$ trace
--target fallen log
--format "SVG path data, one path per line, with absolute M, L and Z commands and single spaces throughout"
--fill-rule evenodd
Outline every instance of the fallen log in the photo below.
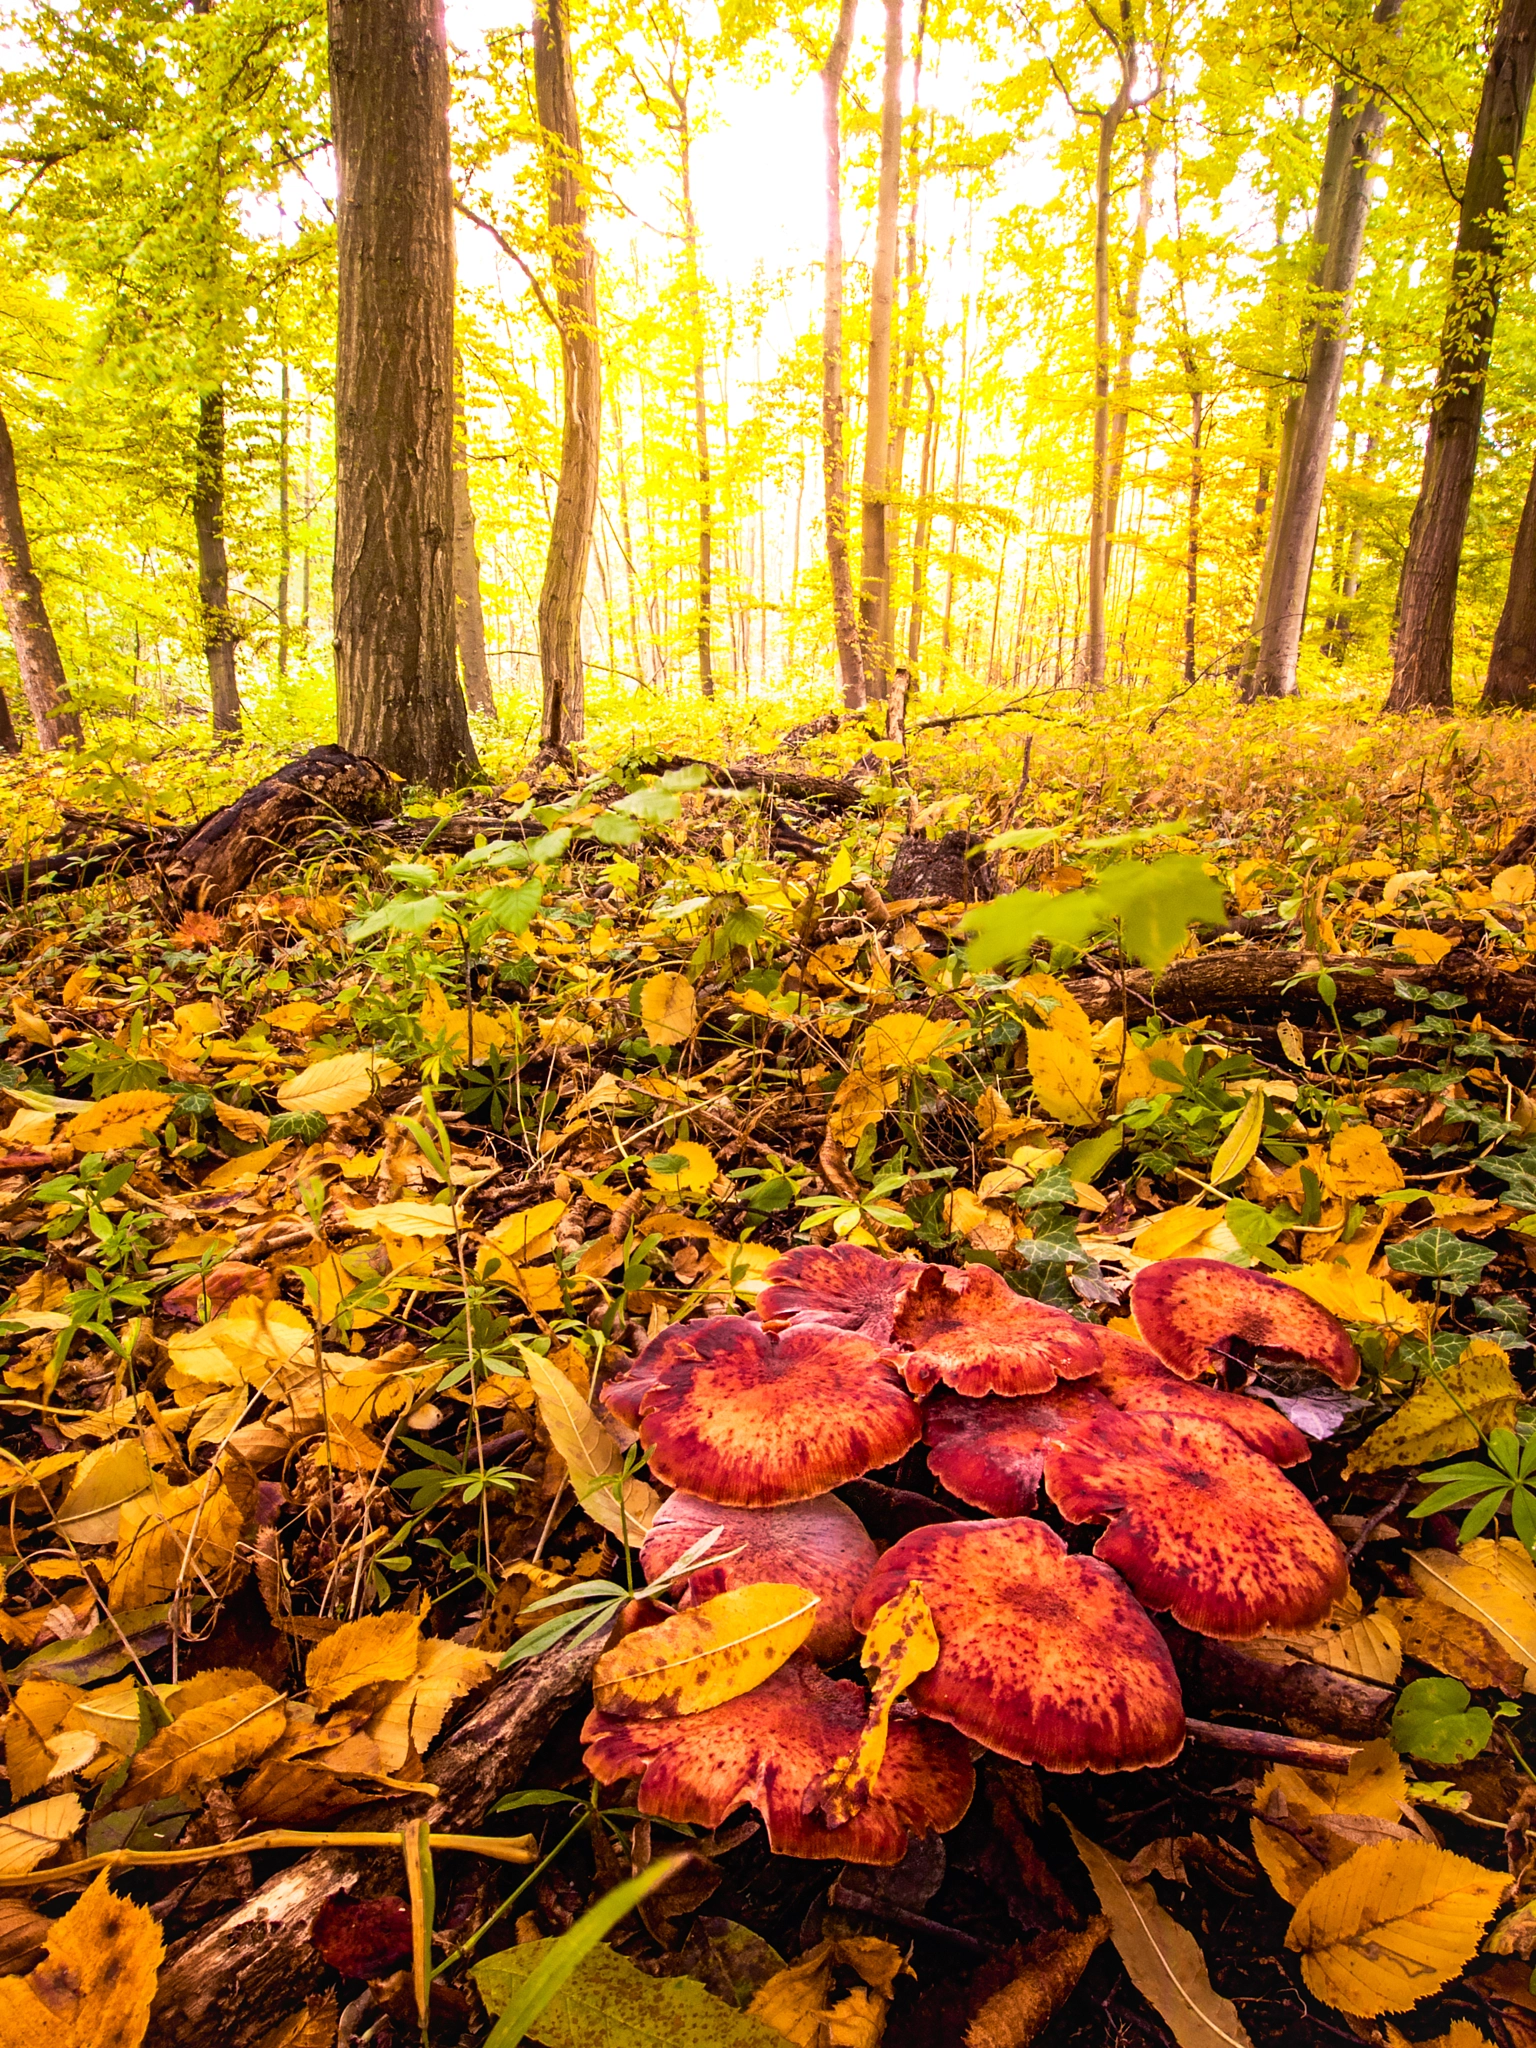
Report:
M 1122 996 L 1133 1024 L 1155 1013 L 1170 1018 L 1216 1015 L 1264 1021 L 1286 1016 L 1327 1024 L 1332 1020 L 1317 987 L 1317 975 L 1325 970 L 1335 981 L 1337 1011 L 1347 1024 L 1354 1012 L 1379 1008 L 1390 1018 L 1408 1017 L 1423 1008 L 1424 998 L 1403 994 L 1407 987 L 1464 996 L 1468 1015 L 1475 1012 L 1507 1031 L 1536 1030 L 1536 974 L 1502 971 L 1493 960 L 1466 949 L 1456 949 L 1434 966 L 1389 966 L 1372 959 L 1339 957 L 1320 963 L 1297 952 L 1258 947 L 1214 948 L 1193 959 L 1174 962 L 1156 983 L 1146 970 L 1068 978 L 1065 985 L 1093 1019 L 1100 1020 L 1122 1013 Z
M 327 1973 L 310 1939 L 314 1919 L 327 1898 L 342 1890 L 357 1898 L 405 1890 L 403 1857 L 383 1851 L 324 1850 L 311 1854 L 271 1877 L 231 1914 L 174 1945 L 161 1972 L 147 2039 L 149 2048 L 253 2048 L 267 2028 L 299 2007 Z M 595 1642 L 581 1647 L 561 1646 L 511 1672 L 426 1758 L 427 1782 L 437 1787 L 436 1798 L 401 1798 L 367 1808 L 368 1829 L 389 1832 L 424 1816 L 434 1829 L 473 1832 L 502 1794 L 515 1787 L 569 1699 L 585 1685 L 603 1644 Z

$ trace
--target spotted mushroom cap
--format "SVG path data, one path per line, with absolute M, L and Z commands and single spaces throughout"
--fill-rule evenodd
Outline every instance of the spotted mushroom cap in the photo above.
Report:
M 1352 1387 L 1359 1377 L 1359 1356 L 1340 1322 L 1302 1292 L 1271 1276 L 1211 1259 L 1173 1258 L 1142 1268 L 1132 1283 L 1130 1305 L 1140 1332 L 1172 1372 L 1189 1379 L 1222 1370 L 1232 1343 L 1289 1354 L 1321 1370 L 1342 1388 Z
M 996 1394 L 1019 1396 L 1045 1392 L 1060 1378 L 1079 1379 L 1095 1371 L 1101 1357 L 1097 1333 L 1062 1310 L 1017 1295 L 998 1272 L 983 1264 L 960 1268 L 926 1267 L 904 1296 L 893 1320 L 893 1339 L 906 1352 L 901 1369 L 912 1391 L 922 1396 L 941 1383 L 968 1398 Z
M 867 1696 L 858 1684 L 831 1679 L 800 1655 L 751 1692 L 697 1715 L 669 1720 L 618 1720 L 594 1709 L 581 1730 L 587 1769 L 604 1786 L 638 1776 L 636 1803 L 643 1814 L 713 1829 L 744 1803 L 762 1814 L 774 1853 L 870 1864 L 895 1864 L 919 1836 L 955 1827 L 971 1801 L 975 1777 L 963 1742 L 953 1732 L 898 1707 L 890 1722 L 886 1755 L 867 1805 L 841 1828 L 830 1829 L 820 1813 L 804 1811 L 834 1764 L 855 1750 L 866 1719 Z
M 898 1378 L 892 1351 L 863 1337 L 818 1325 L 794 1327 L 775 1335 L 748 1318 L 718 1317 L 683 1326 L 692 1340 L 668 1352 L 639 1403 L 639 1431 L 655 1478 L 706 1500 L 733 1507 L 770 1507 L 814 1498 L 855 1477 L 898 1459 L 921 1435 L 920 1411 Z
M 766 1271 L 766 1283 L 755 1305 L 763 1322 L 773 1328 L 813 1323 L 848 1331 L 882 1342 L 889 1341 L 894 1313 L 906 1290 L 926 1268 L 918 1263 L 893 1259 L 859 1245 L 801 1246 L 778 1258 Z
M 830 1495 L 773 1508 L 723 1508 L 684 1492 L 674 1492 L 661 1507 L 642 1546 L 641 1559 L 648 1580 L 656 1577 L 710 1530 L 721 1530 L 714 1551 L 739 1554 L 690 1576 L 686 1600 L 693 1604 L 732 1588 L 764 1581 L 799 1585 L 821 1597 L 814 1626 L 802 1649 L 807 1656 L 820 1663 L 838 1663 L 855 1648 L 858 1639 L 850 1618 L 854 1599 L 877 1562 L 876 1548 L 856 1514 Z
M 1110 1771 L 1166 1764 L 1184 1741 L 1184 1715 L 1178 1683 L 1167 1647 L 1149 1616 L 1113 1569 L 1098 1560 L 1071 1554 L 1058 1536 L 1037 1520 L 1019 1518 L 933 1525 L 914 1530 L 886 1551 L 855 1606 L 854 1625 L 867 1629 L 879 1608 L 915 1579 L 921 1584 L 940 1640 L 939 1662 L 910 1689 L 912 1705 L 998 1753 L 1058 1772 Z
M 1106 1328 L 1099 1332 L 1103 1353 L 1102 1365 L 1092 1384 L 1115 1407 L 1134 1416 L 1162 1413 L 1189 1418 L 1199 1417 L 1225 1425 L 1251 1449 L 1284 1467 L 1307 1461 L 1312 1448 L 1306 1436 L 1265 1401 L 1186 1380 L 1174 1375 L 1150 1349 L 1123 1334 Z

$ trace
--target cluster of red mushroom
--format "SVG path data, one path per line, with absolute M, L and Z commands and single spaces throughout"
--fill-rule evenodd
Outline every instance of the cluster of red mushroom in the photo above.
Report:
M 1358 1378 L 1359 1359 L 1338 1322 L 1284 1282 L 1214 1260 L 1169 1259 L 1139 1272 L 1129 1298 L 1139 1340 L 1019 1296 L 989 1267 L 944 1268 L 839 1245 L 796 1249 L 772 1267 L 755 1317 L 717 1317 L 676 1326 L 655 1338 L 604 1399 L 643 1443 L 653 1477 L 673 1488 L 641 1552 L 648 1576 L 662 1572 L 712 1528 L 729 1560 L 693 1575 L 693 1600 L 765 1579 L 793 1583 L 821 1597 L 814 1631 L 794 1658 L 753 1692 L 692 1717 L 630 1720 L 595 1710 L 584 1729 L 589 1767 L 602 1783 L 638 1776 L 641 1811 L 714 1827 L 743 1802 L 759 1808 L 778 1852 L 880 1863 L 898 1860 L 915 1834 L 954 1826 L 972 1795 L 969 1738 L 989 1750 L 1056 1771 L 1105 1771 L 1166 1764 L 1184 1743 L 1184 1710 L 1170 1652 L 1148 1608 L 1200 1633 L 1234 1640 L 1320 1622 L 1348 1584 L 1341 1545 L 1279 1468 L 1307 1458 L 1308 1440 L 1268 1404 L 1198 1380 L 1260 1350 L 1306 1361 L 1346 1388 Z M 918 1581 L 939 1635 L 939 1657 L 898 1706 L 874 1797 L 852 1821 L 833 1830 L 816 1809 L 815 1788 L 864 1722 L 863 1688 L 820 1669 L 848 1657 L 882 1605 Z M 834 1489 L 898 1460 L 922 1440 L 941 1488 L 991 1519 L 953 1518 L 913 1529 L 881 1553 Z M 1090 1557 L 1033 1515 L 1042 1490 L 1065 1523 L 1107 1523 Z

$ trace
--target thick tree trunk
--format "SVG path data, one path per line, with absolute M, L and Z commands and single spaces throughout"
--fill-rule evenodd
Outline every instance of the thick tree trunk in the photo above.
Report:
M 596 254 L 587 231 L 586 178 L 570 51 L 567 0 L 535 0 L 533 47 L 537 109 L 543 144 L 556 309 L 562 348 L 563 411 L 561 461 L 545 571 L 538 606 L 538 642 L 543 685 L 542 748 L 563 752 L 583 736 L 585 707 L 581 623 L 598 496 L 601 449 L 601 358 L 597 320 Z
M 1507 594 L 1495 635 L 1480 708 L 1486 710 L 1507 708 L 1528 709 L 1536 702 L 1536 467 L 1533 467 L 1512 556 Z
M 71 708 L 69 685 L 32 559 L 20 497 L 14 450 L 7 422 L 0 413 L 0 595 L 15 650 L 22 686 L 42 749 L 81 744 L 82 732 L 78 713 Z
M 848 553 L 848 494 L 844 440 L 845 414 L 843 348 L 843 253 L 841 203 L 841 90 L 855 23 L 857 0 L 840 0 L 837 28 L 822 72 L 825 190 L 827 212 L 822 355 L 822 423 L 825 523 L 835 638 L 845 706 L 855 710 L 864 704 L 866 692 L 857 612 Z
M 1536 0 L 1505 0 L 1485 78 L 1467 171 L 1422 477 L 1399 584 L 1393 682 L 1385 707 L 1388 712 L 1451 709 L 1455 613 L 1459 566 L 1477 461 L 1485 382 L 1500 297 L 1510 202 L 1536 68 Z
M 1348 155 L 1318 272 L 1318 295 L 1305 385 L 1295 409 L 1283 496 L 1277 501 L 1270 528 L 1269 569 L 1255 663 L 1245 694 L 1249 700 L 1295 696 L 1297 667 L 1319 522 L 1341 388 L 1353 291 L 1363 250 L 1373 160 L 1384 123 L 1384 105 L 1372 99 L 1362 104 L 1357 89 L 1346 88 L 1338 125 L 1348 116 Z M 1376 12 L 1379 21 L 1396 12 L 1401 0 L 1385 0 Z
M 3 689 L 0 689 L 0 751 L 10 755 L 18 755 L 22 750 L 20 739 L 16 732 L 10 709 L 9 702 Z
M 453 567 L 456 637 L 465 695 L 472 711 L 494 719 L 496 708 L 489 675 L 475 530 L 475 516 L 469 486 L 466 430 L 463 401 L 462 366 L 456 353 L 452 491 L 453 495 Z
M 415 781 L 446 788 L 477 770 L 455 659 L 452 495 L 454 254 L 448 109 L 449 85 L 442 0 L 329 0 L 331 102 L 338 182 L 337 488 L 334 593 L 339 732 L 342 743 Z
M 242 724 L 236 665 L 237 637 L 229 605 L 229 574 L 224 532 L 225 478 L 225 394 L 221 386 L 200 394 L 192 508 L 198 553 L 201 626 L 209 679 L 213 731 L 238 734 Z
M 875 241 L 871 285 L 864 457 L 862 480 L 860 618 L 866 692 L 872 698 L 886 697 L 890 672 L 888 518 L 892 494 L 890 455 L 893 326 L 901 165 L 901 76 L 903 53 L 902 0 L 886 0 L 880 158 Z

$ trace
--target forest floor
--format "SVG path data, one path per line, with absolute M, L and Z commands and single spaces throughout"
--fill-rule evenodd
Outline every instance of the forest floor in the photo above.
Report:
M 113 2010 L 122 2039 L 314 2048 L 418 2040 L 848 2045 L 1397 2042 L 1536 2048 L 1536 1752 L 1522 1706 L 1536 1679 L 1536 1479 L 1524 1489 L 1536 1227 L 1536 867 L 1517 830 L 1536 805 L 1535 749 L 1521 720 L 1383 726 L 1351 704 L 1263 711 L 1119 700 L 1090 722 L 913 704 L 907 753 L 870 720 L 797 735 L 783 715 L 668 716 L 597 740 L 576 774 L 500 759 L 488 788 L 309 840 L 231 902 L 190 910 L 154 872 L 16 904 L 1 937 L 0 1472 L 8 1804 L 0 1842 L 0 2029 Z M 851 1242 L 949 1265 L 980 1261 L 1091 1324 L 1123 1320 L 1133 1275 L 1163 1257 L 1219 1257 L 1282 1274 L 1346 1323 L 1363 1365 L 1349 1392 L 1261 1352 L 1251 1385 L 1312 1441 L 1292 1478 L 1350 1551 L 1351 1590 L 1323 1627 L 1225 1647 L 1166 1623 L 1189 1714 L 1215 1730 L 1157 1769 L 1057 1774 L 980 1751 L 965 1817 L 891 1866 L 774 1854 L 750 1804 L 706 1830 L 646 1817 L 583 1762 L 593 1662 L 642 1571 L 619 1537 L 657 1504 L 602 1393 L 650 1337 L 692 1317 L 750 1313 L 772 1259 L 797 1244 Z M 963 847 L 937 869 L 904 838 L 991 841 L 992 886 L 1067 899 L 1123 860 L 1197 855 L 1227 899 L 1152 985 L 1108 934 L 1001 972 L 968 960 Z M 206 813 L 277 763 L 126 732 L 82 757 L 0 763 L 15 860 L 58 838 Z M 913 1452 L 841 1490 L 879 1546 L 960 1510 Z M 598 1941 L 587 1908 L 677 1848 L 691 1858 Z M 1243 956 L 1245 996 L 1199 1011 L 1197 966 Z M 779 770 L 778 790 L 676 770 L 681 755 Z M 1351 1866 L 1360 1883 L 1323 1930 L 1319 1886 Z M 1454 1458 L 1480 1467 L 1456 1502 L 1423 1477 Z M 1099 1535 L 1038 1509 L 1082 1553 Z

